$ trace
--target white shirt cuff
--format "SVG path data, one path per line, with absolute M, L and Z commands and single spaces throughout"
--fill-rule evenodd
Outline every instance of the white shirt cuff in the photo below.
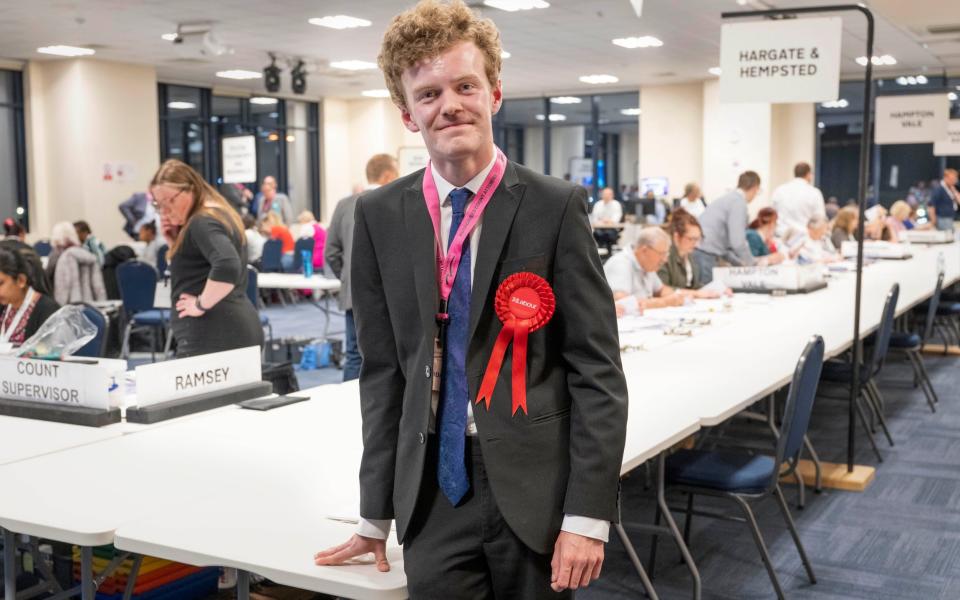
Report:
M 592 518 L 566 514 L 562 523 L 561 530 L 567 532 L 607 542 L 609 537 L 609 532 L 610 522 L 603 520 Z
M 392 520 L 388 519 L 366 519 L 361 517 L 359 523 L 357 533 L 364 537 L 376 539 L 386 540 L 389 536 Z

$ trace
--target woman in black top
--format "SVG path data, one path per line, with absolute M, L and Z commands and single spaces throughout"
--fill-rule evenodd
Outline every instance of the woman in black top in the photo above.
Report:
M 171 323 L 174 338 L 177 342 L 177 357 L 193 356 L 263 344 L 263 334 L 258 314 L 246 295 L 247 280 L 245 235 L 240 217 L 219 193 L 203 180 L 199 174 L 185 163 L 175 160 L 166 160 L 151 180 L 150 190 L 160 215 L 164 234 L 170 246 L 170 263 L 172 302 L 175 307 Z
M 43 272 L 37 272 L 26 254 L 32 250 L 18 250 L 5 246 L 0 246 L 0 302 L 4 307 L 0 313 L 0 343 L 11 343 L 18 347 L 35 334 L 42 324 L 61 307 L 50 295 L 44 281 L 41 277 Z

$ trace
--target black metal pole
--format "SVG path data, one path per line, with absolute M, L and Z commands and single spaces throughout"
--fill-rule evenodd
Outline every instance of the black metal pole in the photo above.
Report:
M 783 16 L 798 14 L 857 11 L 863 14 L 867 20 L 866 63 L 864 85 L 863 124 L 861 133 L 858 200 L 860 216 L 858 220 L 854 325 L 853 338 L 853 370 L 848 411 L 848 438 L 847 461 L 848 472 L 853 472 L 855 448 L 855 409 L 860 391 L 860 381 L 862 357 L 862 348 L 860 336 L 860 321 L 862 286 L 864 226 L 864 215 L 866 208 L 866 201 L 872 121 L 872 65 L 874 34 L 874 18 L 872 12 L 865 6 L 857 4 L 835 5 L 735 12 L 725 12 L 720 15 L 722 19 L 734 18 Z

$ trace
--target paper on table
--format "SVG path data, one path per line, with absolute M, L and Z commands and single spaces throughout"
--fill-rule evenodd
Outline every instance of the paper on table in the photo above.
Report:
M 625 312 L 625 316 L 634 316 L 642 314 L 640 309 L 639 300 L 634 296 L 627 296 L 616 301 L 617 305 L 623 308 Z

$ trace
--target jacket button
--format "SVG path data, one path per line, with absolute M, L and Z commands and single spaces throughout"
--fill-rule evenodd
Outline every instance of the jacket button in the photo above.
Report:
M 422 432 L 418 432 L 418 440 L 420 444 L 424 444 L 425 442 L 425 437 L 423 433 Z
M 426 378 L 429 379 L 431 378 L 431 369 L 429 364 L 427 364 L 426 366 L 425 364 L 425 369 L 424 373 Z

